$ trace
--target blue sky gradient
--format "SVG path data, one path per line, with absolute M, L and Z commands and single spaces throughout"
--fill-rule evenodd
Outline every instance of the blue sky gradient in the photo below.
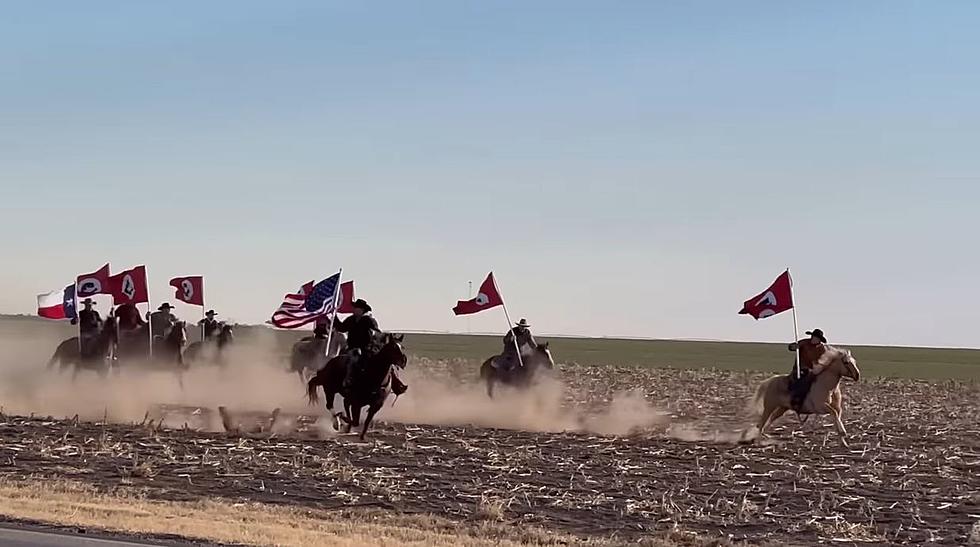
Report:
M 792 321 L 785 315 L 757 323 L 736 313 L 742 301 L 762 289 L 787 266 L 793 267 L 802 328 L 822 327 L 834 342 L 977 346 L 977 204 L 980 199 L 979 4 L 972 2 L 370 2 L 48 2 L 8 5 L 0 28 L 0 228 L 5 235 L 0 311 L 30 314 L 37 293 L 63 286 L 72 276 L 111 260 L 115 270 L 146 262 L 155 302 L 172 296 L 166 282 L 172 275 L 205 274 L 209 302 L 228 318 L 255 323 L 268 318 L 285 292 L 343 266 L 388 329 L 467 330 L 449 311 L 467 287 L 494 268 L 515 319 L 525 315 L 541 333 L 772 340 L 788 339 Z M 472 330 L 503 330 L 501 313 L 473 317 Z

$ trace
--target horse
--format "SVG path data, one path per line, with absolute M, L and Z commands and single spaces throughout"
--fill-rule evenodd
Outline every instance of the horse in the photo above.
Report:
M 216 351 L 207 353 L 206 357 L 218 364 L 223 366 L 224 362 L 222 354 L 225 348 L 234 341 L 233 326 L 223 322 L 219 324 L 219 333 L 215 338 L 196 342 L 189 345 L 183 353 L 183 357 L 184 361 L 191 363 L 202 360 L 205 356 L 205 350 L 213 347 Z
M 79 369 L 83 368 L 95 371 L 104 378 L 110 369 L 118 342 L 115 318 L 111 316 L 103 324 L 101 329 L 89 342 L 89 347 L 83 352 L 80 347 L 79 337 L 72 337 L 59 344 L 54 353 L 47 363 L 47 368 L 51 369 L 56 363 L 60 364 L 59 370 L 63 371 L 70 366 L 74 365 L 73 380 L 77 375 Z
M 363 356 L 358 364 L 359 372 L 355 373 L 349 388 L 344 392 L 343 387 L 349 355 L 334 356 L 307 384 L 307 394 L 311 405 L 318 403 L 317 387 L 322 387 L 326 398 L 326 408 L 338 425 L 341 413 L 333 411 L 333 400 L 338 393 L 343 396 L 348 428 L 360 426 L 361 409 L 367 405 L 368 409 L 359 437 L 362 442 L 370 425 L 376 414 L 382 407 L 390 392 L 392 366 L 404 369 L 407 364 L 407 357 L 401 344 L 405 336 L 387 333 L 382 336 L 382 346 L 378 352 Z
M 306 383 L 306 379 L 304 375 L 308 373 L 313 374 L 322 369 L 330 359 L 342 354 L 346 348 L 346 338 L 344 334 L 334 329 L 330 337 L 330 349 L 326 352 L 326 339 L 309 336 L 302 338 L 293 345 L 290 355 L 290 366 L 289 371 L 297 374 L 301 382 Z
M 502 356 L 496 355 L 491 357 L 484 362 L 480 369 L 480 378 L 486 383 L 488 396 L 492 399 L 495 382 L 521 389 L 525 389 L 529 387 L 537 375 L 544 371 L 552 371 L 554 367 L 554 361 L 549 347 L 549 343 L 545 342 L 536 346 L 532 351 L 522 357 L 524 366 L 516 366 L 509 370 L 504 369 L 494 366 L 494 362 Z
M 797 413 L 801 415 L 814 415 L 829 414 L 833 416 L 836 428 L 843 446 L 847 446 L 847 433 L 842 421 L 843 398 L 840 386 L 842 377 L 860 381 L 860 371 L 853 356 L 849 350 L 828 346 L 825 352 L 819 359 L 816 366 L 821 369 L 814 379 L 809 391 Z M 758 435 L 762 436 L 769 425 L 788 410 L 795 410 L 792 406 L 791 377 L 786 375 L 772 376 L 760 384 L 753 399 L 753 405 L 760 414 L 760 419 L 754 427 L 758 429 Z M 743 441 L 750 440 L 749 433 L 754 429 L 750 427 L 743 434 Z

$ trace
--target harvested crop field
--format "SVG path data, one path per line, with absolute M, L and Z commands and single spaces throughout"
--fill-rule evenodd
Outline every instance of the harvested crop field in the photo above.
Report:
M 845 419 L 850 435 L 850 448 L 841 448 L 829 420 L 813 419 L 802 427 L 794 416 L 781 419 L 764 442 L 746 447 L 735 442 L 746 421 L 745 401 L 763 375 L 754 373 L 584 366 L 564 367 L 561 384 L 547 385 L 534 395 L 506 397 L 490 403 L 474 385 L 475 362 L 415 359 L 412 364 L 409 393 L 380 414 L 381 421 L 364 444 L 347 435 L 336 436 L 317 417 L 325 413 L 296 403 L 302 391 L 294 378 L 295 395 L 286 398 L 274 427 L 263 426 L 274 406 L 266 403 L 231 405 L 240 434 L 222 432 L 215 406 L 159 398 L 135 424 L 4 415 L 0 421 L 0 475 L 9 479 L 71 479 L 105 490 L 136 487 L 152 499 L 193 500 L 217 497 L 334 510 L 381 510 L 407 514 L 434 514 L 457 521 L 493 520 L 515 527 L 530 526 L 586 538 L 633 542 L 664 531 L 760 543 L 965 544 L 980 531 L 980 388 L 975 382 L 873 379 L 845 385 Z

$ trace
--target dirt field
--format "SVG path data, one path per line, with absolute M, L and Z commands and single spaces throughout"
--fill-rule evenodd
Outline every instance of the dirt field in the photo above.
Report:
M 435 515 L 453 522 L 498 521 L 512 529 L 531 528 L 626 543 L 663 533 L 776 544 L 964 544 L 980 535 L 980 387 L 973 381 L 873 379 L 845 386 L 845 421 L 851 435 L 849 450 L 840 447 L 828 420 L 812 420 L 801 428 L 795 418 L 781 419 L 767 443 L 743 447 L 734 442 L 746 421 L 745 400 L 764 373 L 597 366 L 563 366 L 562 380 L 526 397 L 512 395 L 491 403 L 474 384 L 476 361 L 413 359 L 408 371 L 409 393 L 380 413 L 382 421 L 363 445 L 350 436 L 333 436 L 329 426 L 315 420 L 324 410 L 305 407 L 297 379 L 271 367 L 242 362 L 239 369 L 199 371 L 187 378 L 188 390 L 180 393 L 169 378 L 120 376 L 103 384 L 88 376 L 71 385 L 66 376 L 37 373 L 36 355 L 24 349 L 34 368 L 9 364 L 0 420 L 0 476 L 9 480 L 68 479 L 106 491 L 137 488 L 152 500 L 189 501 L 219 498 L 339 511 L 389 511 L 404 515 Z M 227 405 L 250 435 L 223 434 L 215 408 Z M 273 431 L 257 431 L 276 406 L 283 411 Z M 28 417 L 30 413 L 60 417 L 82 414 L 79 420 Z M 259 349 L 254 346 L 240 349 L 250 360 Z

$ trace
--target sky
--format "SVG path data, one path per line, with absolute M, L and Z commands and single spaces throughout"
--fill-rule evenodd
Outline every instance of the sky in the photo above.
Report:
M 386 329 L 501 332 L 507 327 L 500 309 L 456 319 L 450 309 L 493 269 L 513 320 L 526 317 L 540 334 L 781 341 L 794 337 L 790 313 L 759 321 L 737 314 L 742 302 L 760 291 L 788 266 L 794 274 L 800 331 L 820 326 L 832 342 L 979 347 L 976 235 L 980 226 L 980 70 L 980 3 L 967 1 L 767 2 L 516 2 L 237 2 L 24 2 L 8 5 L 0 24 L 0 313 L 34 313 L 36 294 L 57 289 L 108 261 L 115 271 L 146 263 L 154 304 L 173 297 L 170 276 L 204 274 L 207 302 L 228 320 L 265 322 L 286 292 L 342 269 Z M 182 305 L 177 314 L 193 319 L 201 310 Z

